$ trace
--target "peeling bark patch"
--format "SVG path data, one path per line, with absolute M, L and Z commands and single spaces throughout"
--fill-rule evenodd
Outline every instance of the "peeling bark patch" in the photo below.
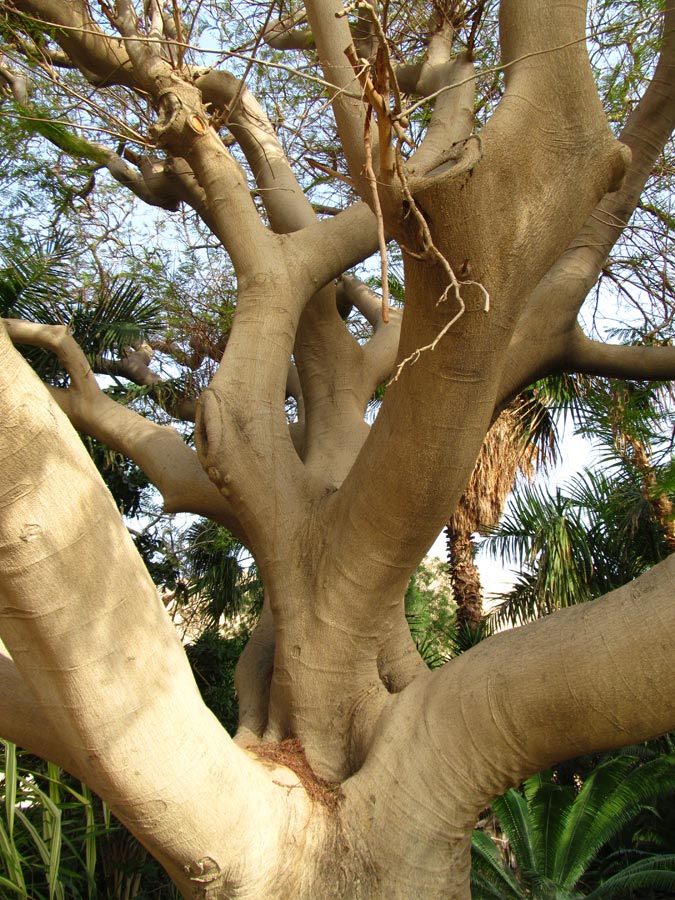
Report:
M 301 742 L 297 739 L 286 739 L 278 743 L 273 742 L 251 745 L 246 748 L 264 761 L 286 767 L 297 775 L 308 796 L 311 800 L 319 803 L 332 811 L 337 809 L 344 797 L 340 782 L 330 782 L 316 775 L 312 769 L 307 759 Z

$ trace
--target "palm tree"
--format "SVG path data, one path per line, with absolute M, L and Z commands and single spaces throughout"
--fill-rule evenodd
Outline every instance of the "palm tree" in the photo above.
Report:
M 507 497 L 513 488 L 519 473 L 531 480 L 535 472 L 554 461 L 557 453 L 557 441 L 555 427 L 546 405 L 542 403 L 543 393 L 536 387 L 519 395 L 502 411 L 487 434 L 466 490 L 446 527 L 447 555 L 453 598 L 457 604 L 456 623 L 458 650 L 480 638 L 483 616 L 480 574 L 474 560 L 476 549 L 472 535 L 477 532 L 484 532 L 494 526 L 502 515 Z
M 622 897 L 655 898 L 659 896 L 672 896 L 675 889 L 675 854 L 636 854 L 636 861 L 607 878 L 593 877 L 591 869 L 601 849 L 654 798 L 675 791 L 675 756 L 662 756 L 640 765 L 636 756 L 622 755 L 609 759 L 595 768 L 579 790 L 557 783 L 550 772 L 535 775 L 526 781 L 522 791 L 511 790 L 493 802 L 492 809 L 498 820 L 503 837 L 500 849 L 484 830 L 475 830 L 472 851 L 472 895 L 475 900 L 579 900 L 617 900 Z
M 600 472 L 586 469 L 563 489 L 551 491 L 533 485 L 520 485 L 502 522 L 483 542 L 493 556 L 514 561 L 520 570 L 514 588 L 506 594 L 493 615 L 498 624 L 517 625 L 560 608 L 587 600 L 627 583 L 675 549 L 675 526 L 669 494 L 675 488 L 670 436 L 674 419 L 670 395 L 661 384 L 618 383 L 603 379 L 566 378 L 564 385 L 549 382 L 546 386 L 552 403 L 557 403 L 573 417 L 578 432 L 594 439 L 599 454 Z

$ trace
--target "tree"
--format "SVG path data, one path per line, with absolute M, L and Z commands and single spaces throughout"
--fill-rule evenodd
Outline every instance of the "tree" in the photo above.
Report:
M 421 7 L 384 8 L 380 17 L 367 2 L 345 10 L 332 0 L 308 0 L 305 10 L 263 8 L 258 39 L 224 59 L 243 57 L 252 84 L 263 67 L 287 75 L 278 53 L 299 53 L 291 67 L 315 87 L 296 101 L 322 110 L 328 93 L 342 150 L 330 139 L 333 128 L 295 127 L 295 171 L 321 173 L 305 194 L 269 116 L 228 65 L 192 63 L 222 23 L 207 29 L 202 16 L 220 7 L 66 1 L 13 0 L 2 8 L 7 61 L 0 72 L 16 116 L 77 162 L 83 203 L 106 172 L 139 199 L 167 211 L 191 208 L 210 236 L 194 254 L 226 252 L 236 274 L 236 297 L 201 318 L 185 296 L 193 331 L 101 359 L 100 370 L 147 385 L 173 420 L 194 420 L 196 451 L 169 420 L 154 421 L 103 392 L 66 322 L 55 326 L 8 319 L 0 339 L 1 467 L 0 632 L 8 650 L 0 659 L 0 733 L 55 762 L 88 784 L 163 865 L 186 897 L 467 897 L 471 834 L 476 817 L 492 797 L 558 760 L 648 738 L 675 727 L 673 692 L 667 689 L 673 658 L 672 558 L 611 595 L 489 640 L 431 674 L 420 659 L 405 620 L 404 595 L 410 576 L 459 500 L 494 415 L 515 395 L 544 374 L 566 371 L 648 379 L 675 377 L 675 351 L 669 344 L 670 272 L 644 253 L 605 263 L 648 187 L 641 214 L 670 229 L 664 192 L 672 165 L 668 143 L 675 118 L 675 12 L 669 7 L 654 43 L 655 7 L 601 6 L 595 56 L 589 63 L 584 4 L 511 0 L 492 5 L 435 7 L 426 36 L 415 30 Z M 233 741 L 206 708 L 151 580 L 74 428 L 132 458 L 163 495 L 165 510 L 203 515 L 228 528 L 253 554 L 266 594 L 260 620 L 238 664 L 239 730 Z M 630 295 L 662 338 L 657 346 L 620 346 L 587 336 L 577 322 L 583 299 L 605 270 L 629 290 L 621 265 L 654 293 Z M 389 239 L 402 247 L 406 301 L 400 313 L 346 272 Z M 12 344 L 48 348 L 69 373 L 65 386 L 45 388 Z M 166 354 L 196 376 L 169 396 L 158 391 L 152 356 Z M 617 46 L 625 48 L 629 75 L 597 71 L 617 138 L 598 94 L 592 63 L 616 65 Z M 369 429 L 363 416 L 374 391 L 390 379 L 376 422 Z M 352 308 L 371 326 L 366 339 L 356 340 L 343 322 Z M 483 45 L 503 75 L 476 70 L 477 49 Z M 26 76 L 49 83 L 30 105 Z M 326 195 L 318 182 L 336 176 L 344 188 Z M 283 110 L 286 81 L 269 81 Z M 287 396 L 294 398 L 295 421 L 287 422 Z M 127 220 L 129 241 L 144 223 Z M 239 22 L 258 10 L 241 8 Z
M 502 411 L 488 432 L 467 487 L 446 527 L 447 555 L 454 600 L 457 604 L 457 629 L 460 640 L 464 634 L 472 644 L 480 635 L 483 618 L 482 589 L 479 572 L 474 560 L 475 548 L 472 535 L 477 532 L 493 529 L 498 523 L 503 513 L 507 497 L 516 484 L 519 473 L 530 481 L 537 470 L 545 471 L 548 464 L 556 458 L 557 438 L 555 425 L 541 399 L 533 390 L 528 396 L 524 393 L 517 396 L 507 408 Z
M 486 537 L 485 545 L 495 556 L 516 561 L 520 570 L 514 586 L 504 594 L 491 616 L 499 623 L 515 625 L 539 617 L 556 609 L 593 599 L 626 584 L 673 551 L 672 475 L 673 471 L 672 440 L 673 416 L 670 392 L 663 384 L 618 383 L 595 378 L 582 380 L 566 379 L 571 383 L 562 390 L 566 405 L 570 403 L 577 430 L 593 440 L 603 470 L 588 468 L 561 487 L 552 490 L 542 486 L 520 485 L 502 522 Z

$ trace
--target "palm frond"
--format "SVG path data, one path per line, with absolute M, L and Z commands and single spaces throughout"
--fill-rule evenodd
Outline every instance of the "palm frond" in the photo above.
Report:
M 0 316 L 26 319 L 37 322 L 54 323 L 53 304 L 54 297 L 64 299 L 68 296 L 71 283 L 72 262 L 75 251 L 75 242 L 67 232 L 56 230 L 48 237 L 14 241 L 0 244 Z
M 482 641 L 491 636 L 494 632 L 493 621 L 491 618 L 483 618 L 478 624 L 474 626 L 465 621 L 460 627 L 454 629 L 448 636 L 448 643 L 449 653 L 452 658 L 471 649 L 476 646 Z
M 492 809 L 499 821 L 501 827 L 509 841 L 521 869 L 524 873 L 536 871 L 536 862 L 532 843 L 528 807 L 526 800 L 517 790 L 511 789 L 501 796 L 494 799 Z
M 652 798 L 675 790 L 675 758 L 661 757 L 638 766 L 636 758 L 622 755 L 610 759 L 596 768 L 586 781 L 567 817 L 556 864 L 556 873 L 560 883 L 570 889 L 575 885 L 599 850 Z
M 471 876 L 472 900 L 525 900 L 526 895 L 509 868 L 505 864 L 504 859 L 492 840 L 485 832 L 477 829 L 473 832 L 471 853 L 472 857 Z
M 555 876 L 556 854 L 559 848 L 564 829 L 567 814 L 575 800 L 575 791 L 568 786 L 556 784 L 552 781 L 550 772 L 544 772 L 527 779 L 523 786 L 529 810 L 532 846 L 536 872 L 546 878 L 552 880 Z
M 622 896 L 631 899 L 637 896 L 647 896 L 646 892 L 654 891 L 659 892 L 664 896 L 675 896 L 675 853 L 661 856 L 652 856 L 632 864 L 611 877 L 587 895 L 586 900 L 619 900 Z
M 185 532 L 187 577 L 192 595 L 200 597 L 204 601 L 205 611 L 213 624 L 217 625 L 222 616 L 232 617 L 247 607 L 258 610 L 262 601 L 262 590 L 255 566 L 249 558 L 250 565 L 244 565 L 248 552 L 226 529 L 207 519 L 199 519 Z
M 120 353 L 128 346 L 136 346 L 153 331 L 159 329 L 163 322 L 162 304 L 156 298 L 145 298 L 143 289 L 136 286 L 135 282 L 122 278 L 114 278 L 101 288 L 93 299 L 81 300 L 66 311 L 70 316 L 69 323 L 75 340 L 90 357 L 102 356 L 114 351 Z

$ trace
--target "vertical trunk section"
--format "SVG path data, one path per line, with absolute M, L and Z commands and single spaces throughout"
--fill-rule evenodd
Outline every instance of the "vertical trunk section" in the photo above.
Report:
M 459 634 L 467 625 L 473 632 L 478 626 L 482 618 L 482 588 L 479 571 L 474 561 L 474 547 L 470 532 L 453 526 L 452 520 L 446 527 L 447 555 L 453 597 L 457 605 L 456 628 Z

